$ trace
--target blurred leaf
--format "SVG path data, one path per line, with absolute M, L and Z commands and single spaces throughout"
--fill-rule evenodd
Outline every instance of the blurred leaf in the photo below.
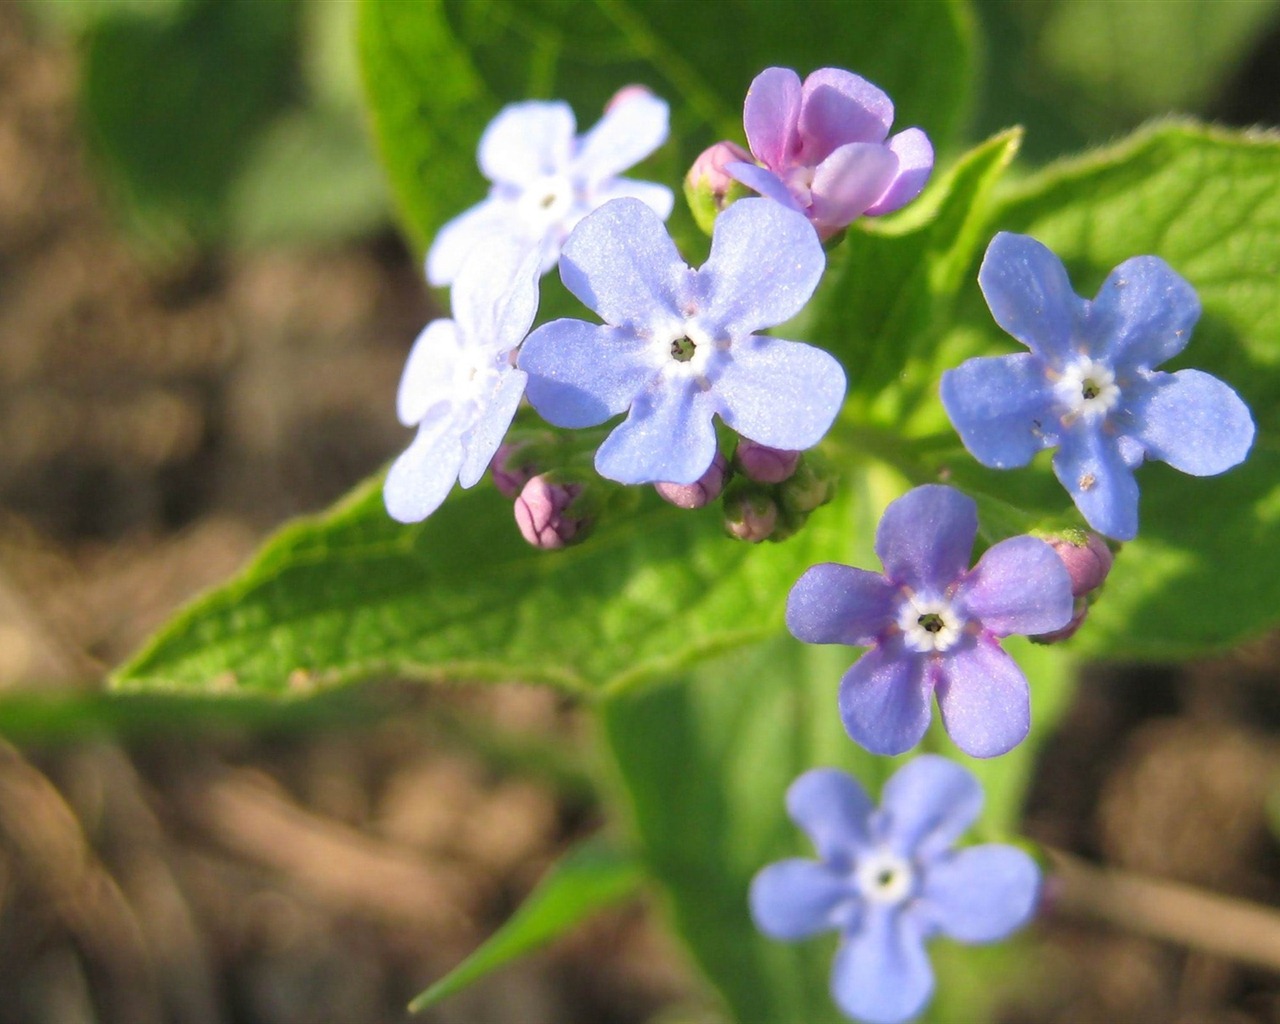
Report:
M 492 971 L 543 946 L 601 910 L 637 895 L 643 880 L 642 869 L 634 860 L 619 853 L 598 839 L 592 839 L 575 848 L 558 861 L 511 918 L 456 968 L 413 999 L 409 1006 L 411 1012 L 420 1012 L 463 989 Z
M 170 20 L 176 17 L 184 6 L 194 0 L 25 0 L 25 6 L 34 11 L 37 16 L 62 28 L 77 31 L 81 31 L 101 19 L 123 14 L 157 20 Z

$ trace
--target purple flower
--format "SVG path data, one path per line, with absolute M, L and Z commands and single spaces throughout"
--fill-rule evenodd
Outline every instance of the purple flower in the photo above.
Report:
M 539 248 L 543 274 L 555 265 L 562 244 L 583 216 L 612 199 L 631 196 L 641 200 L 665 220 L 675 202 L 672 191 L 658 184 L 618 177 L 620 173 L 646 157 L 666 140 L 668 132 L 668 105 L 645 90 L 620 92 L 598 124 L 582 137 L 575 137 L 576 124 L 571 108 L 563 102 L 530 101 L 506 106 L 485 129 L 478 150 L 479 167 L 493 184 L 488 198 L 445 224 L 430 247 L 426 263 L 428 281 L 434 285 L 451 284 L 469 254 L 508 244 Z
M 917 127 L 888 138 L 895 108 L 886 93 L 854 73 L 829 67 L 813 72 L 802 84 L 795 71 L 775 66 L 760 73 L 750 85 L 744 107 L 744 127 L 752 153 L 761 166 L 745 162 L 728 164 L 726 169 L 743 184 L 793 209 L 804 212 L 824 239 L 835 234 L 860 216 L 885 214 L 901 207 L 919 195 L 933 168 L 933 150 L 928 137 Z
M 931 694 L 936 694 L 944 726 L 958 747 L 975 758 L 1006 753 L 1026 736 L 1030 724 L 1028 683 L 1022 672 L 998 641 L 1009 634 L 1043 634 L 1065 626 L 1072 616 L 1071 582 L 1063 563 L 1046 543 L 1032 536 L 1017 536 L 992 545 L 971 570 L 968 564 L 978 525 L 975 501 L 948 486 L 918 486 L 888 506 L 877 529 L 875 548 L 885 570 L 883 575 L 834 563 L 819 564 L 806 571 L 788 595 L 787 626 L 796 638 L 811 643 L 837 643 L 871 647 L 843 676 L 839 696 L 840 715 L 851 738 L 875 754 L 895 755 L 910 749 L 923 737 L 931 717 Z
M 1092 302 L 1075 296 L 1060 259 L 1031 237 L 1001 232 L 989 244 L 978 279 L 996 323 L 1031 350 L 1027 353 L 972 359 L 942 375 L 941 394 L 944 407 L 965 445 L 980 463 L 997 469 L 1026 465 L 1040 449 L 1056 447 L 1054 471 L 1091 528 L 1120 541 L 1134 538 L 1138 529 L 1138 489 L 1133 473 L 1146 457 L 1164 461 L 1182 472 L 1200 476 L 1222 473 L 1247 457 L 1255 432 L 1250 412 L 1233 389 L 1211 375 L 1190 368 L 1167 374 L 1152 369 L 1183 351 L 1201 311 L 1195 291 L 1162 260 L 1153 256 L 1132 257 L 1113 270 Z
M 774 939 L 795 940 L 833 929 L 841 935 L 831 974 L 831 993 L 840 1009 L 854 1019 L 875 1024 L 896 1024 L 918 1015 L 932 995 L 934 979 L 924 943 L 937 933 L 966 944 L 987 943 L 1002 939 L 1027 922 L 1036 909 L 1041 883 L 1039 868 L 1028 854 L 1010 845 L 988 844 L 953 850 L 953 844 L 979 816 L 983 797 L 979 784 L 969 771 L 937 755 L 922 755 L 903 766 L 885 783 L 879 810 L 854 778 L 835 769 L 819 768 L 801 775 L 787 791 L 787 812 L 814 844 L 819 860 L 789 859 L 770 865 L 756 875 L 750 889 L 750 909 L 757 928 Z
M 417 338 L 407 360 L 397 394 L 397 413 L 404 426 L 418 426 L 417 436 L 390 468 L 383 490 L 387 510 L 394 519 L 408 523 L 425 519 L 441 504 L 455 481 L 468 489 L 482 477 L 500 445 L 524 393 L 527 375 L 512 365 L 512 355 L 531 325 L 539 305 L 537 253 L 529 253 L 517 262 L 515 250 L 503 249 L 468 260 L 450 292 L 454 318 L 431 321 Z
M 528 399 L 543 417 L 559 427 L 590 427 L 626 411 L 628 418 L 609 434 L 594 457 L 599 474 L 622 483 L 693 483 L 705 473 L 716 454 L 715 414 L 740 434 L 774 448 L 798 450 L 814 446 L 832 423 L 844 397 L 845 376 L 837 360 L 819 348 L 755 333 L 791 318 L 805 305 L 823 273 L 826 256 L 805 218 L 772 202 L 752 198 L 735 203 L 717 219 L 708 261 L 697 271 L 685 265 L 658 216 L 641 202 L 627 199 L 612 202 L 583 220 L 563 249 L 560 272 L 567 288 L 606 322 L 603 326 L 566 318 L 542 326 L 525 341 L 518 365 L 529 373 Z

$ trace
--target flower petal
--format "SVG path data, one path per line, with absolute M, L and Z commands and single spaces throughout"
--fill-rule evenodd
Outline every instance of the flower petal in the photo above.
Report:
M 481 138 L 478 151 L 478 163 L 483 174 L 491 181 L 521 186 L 542 176 L 558 172 L 567 165 L 572 155 L 576 125 L 572 110 L 566 102 L 528 101 L 505 106 L 488 125 Z
M 1078 509 L 1092 528 L 1116 540 L 1131 540 L 1137 535 L 1139 491 L 1132 470 L 1121 455 L 1116 439 L 1105 435 L 1102 430 L 1081 422 L 1073 429 L 1065 432 L 1053 460 L 1054 473 L 1070 494 Z
M 789 816 L 808 835 L 821 859 L 842 872 L 852 866 L 853 857 L 872 842 L 868 827 L 875 805 L 860 784 L 845 772 L 830 768 L 820 768 L 808 771 L 796 779 L 787 790 L 786 803 Z
M 1086 333 L 1094 340 L 1093 357 L 1115 366 L 1150 369 L 1180 353 L 1190 339 L 1192 330 L 1200 315 L 1201 307 L 1195 290 L 1163 260 L 1154 256 L 1138 256 L 1125 261 L 1113 270 L 1088 308 Z
M 857 646 L 869 645 L 895 620 L 897 589 L 880 574 L 835 563 L 823 563 L 809 567 L 791 589 L 786 605 L 786 624 L 793 636 L 807 643 L 835 643 Z
M 1255 426 L 1249 409 L 1232 388 L 1214 376 L 1195 369 L 1185 369 L 1172 374 L 1155 373 L 1141 386 L 1130 390 L 1129 408 L 1135 424 L 1133 433 L 1151 458 L 1163 461 L 1182 472 L 1198 476 L 1217 475 L 1242 462 L 1250 450 L 1255 434 Z
M 518 347 L 528 332 L 536 315 L 539 301 L 540 253 L 536 248 L 511 244 L 490 246 L 466 259 L 450 291 L 450 303 L 453 317 L 468 345 L 495 353 L 507 352 Z
M 897 134 L 888 141 L 887 147 L 898 159 L 897 171 L 884 192 L 864 213 L 868 216 L 887 214 L 901 208 L 913 200 L 921 193 L 931 174 L 934 163 L 934 150 L 927 136 L 921 129 L 913 127 Z
M 614 199 L 631 198 L 641 201 L 665 221 L 670 215 L 674 206 L 675 197 L 671 189 L 656 183 L 622 177 L 618 177 L 603 183 L 592 192 L 591 201 L 596 208 Z
M 515 204 L 499 198 L 491 197 L 472 207 L 446 223 L 438 232 L 431 245 L 426 258 L 426 273 L 429 284 L 437 287 L 450 285 L 454 281 L 467 259 L 475 253 L 482 253 L 497 245 L 529 243 L 528 232 Z
M 1039 451 L 1057 442 L 1058 417 L 1054 407 L 1054 395 L 1041 360 L 1029 353 L 973 358 L 941 374 L 941 395 L 943 406 L 966 448 L 982 465 L 1003 469 L 1024 466 Z
M 847 388 L 843 369 L 836 359 L 820 348 L 763 335 L 754 335 L 736 341 L 709 394 L 727 425 L 749 439 L 776 449 L 798 451 L 813 447 L 827 432 L 839 411 Z
M 752 918 L 758 929 L 771 938 L 782 940 L 802 939 L 838 926 L 839 909 L 856 896 L 848 877 L 838 874 L 819 862 L 802 859 L 789 859 L 769 865 L 754 876 L 749 891 L 749 905 Z
M 953 852 L 932 862 L 924 876 L 922 907 L 931 924 L 949 937 L 964 943 L 986 943 L 1004 938 L 1029 921 L 1037 908 L 1042 877 L 1035 861 L 1024 851 L 1010 845 L 986 844 Z
M 741 161 L 735 161 L 725 165 L 726 172 L 736 180 L 767 198 L 795 211 L 803 213 L 804 209 L 781 179 L 771 171 L 753 164 Z
M 838 148 L 852 142 L 878 144 L 885 140 L 893 120 L 894 108 L 890 98 L 878 87 L 852 72 L 836 68 L 822 68 L 811 73 L 803 83 L 799 127 L 802 146 L 798 162 L 811 166 L 819 164 Z
M 462 488 L 471 488 L 483 476 L 507 432 L 525 391 L 528 376 L 522 371 L 512 368 L 502 372 L 496 388 L 489 397 L 478 421 L 462 440 L 466 454 L 458 474 L 458 482 Z
M 688 292 L 692 273 L 681 258 L 660 217 L 639 199 L 624 198 L 609 202 L 583 219 L 566 241 L 561 252 L 560 269 L 562 280 L 570 291 L 608 324 L 661 331 L 677 331 L 683 322 L 681 308 Z
M 839 712 L 846 730 L 852 739 L 874 754 L 897 755 L 914 747 L 924 735 L 931 717 L 930 694 L 925 675 L 925 660 L 904 650 L 900 640 L 891 639 L 865 653 L 842 677 L 839 692 Z
M 1072 339 L 1084 308 L 1083 302 L 1074 293 L 1063 264 L 1053 252 L 1031 237 L 1001 231 L 988 245 L 979 274 L 979 283 L 992 315 L 1001 328 L 1028 347 L 1050 365 L 1055 366 L 1073 356 Z
M 950 848 L 963 833 L 978 819 L 983 803 L 982 789 L 973 774 L 958 764 L 938 755 L 923 754 L 906 763 L 885 783 L 881 795 L 884 837 L 900 855 L 910 858 L 928 859 Z
M 1074 613 L 1070 577 L 1061 559 L 1048 544 L 1039 538 L 1027 535 L 1009 538 L 990 547 L 957 588 L 956 599 L 965 614 L 977 618 L 984 629 L 997 636 L 1015 634 L 1032 635 L 1051 632 L 1066 626 Z
M 802 93 L 802 86 L 798 75 L 789 68 L 772 67 L 764 70 L 751 82 L 744 103 L 744 129 L 753 155 L 767 166 L 775 169 L 787 166 L 799 151 L 800 141 L 798 130 Z
M 965 753 L 978 758 L 993 757 L 1008 752 L 1026 737 L 1030 724 L 1030 695 L 1027 679 L 1015 662 L 990 635 L 982 634 L 973 642 L 953 649 L 945 659 L 936 693 L 943 724 L 954 743 Z
M 463 450 L 459 439 L 446 420 L 424 424 L 411 444 L 395 461 L 389 471 L 384 486 L 384 502 L 391 517 L 402 523 L 420 522 L 436 510 L 448 494 L 457 478 L 463 459 Z
M 934 977 L 919 930 L 910 916 L 897 908 L 874 906 L 868 907 L 860 930 L 846 938 L 837 951 L 831 975 L 832 996 L 843 1012 L 868 1024 L 900 1024 L 918 1015 L 933 993 Z
M 953 488 L 941 485 L 926 485 L 913 489 L 887 506 L 877 529 L 875 549 L 885 568 L 885 574 L 893 583 L 909 585 L 914 590 L 943 590 L 967 570 L 978 525 L 976 502 Z
M 595 467 L 602 476 L 626 484 L 665 482 L 688 484 L 698 480 L 709 467 L 716 453 L 716 437 L 712 420 L 713 410 L 692 379 L 670 382 L 658 381 L 636 396 L 627 418 L 609 434 L 596 453 Z
M 540 415 L 555 426 L 576 428 L 593 426 L 628 409 L 634 399 L 659 372 L 648 341 L 631 332 L 563 318 L 541 326 L 525 340 L 518 358 L 518 367 L 529 374 L 527 396 Z
M 846 226 L 863 214 L 888 188 L 898 169 L 898 158 L 886 147 L 877 143 L 854 142 L 839 147 L 816 167 L 811 186 L 812 205 L 809 214 L 814 223 L 832 233 Z
M 812 227 L 804 216 L 768 200 L 751 198 L 734 203 L 716 218 L 709 259 L 697 272 L 697 286 L 702 295 L 700 313 L 731 338 L 785 322 L 804 308 L 820 281 L 826 264 L 825 253 Z
M 572 166 L 582 179 L 591 184 L 601 182 L 630 168 L 648 156 L 666 141 L 669 131 L 669 108 L 666 102 L 650 93 L 633 95 L 611 107 L 594 127 L 581 138 Z
M 410 350 L 398 387 L 396 403 L 398 420 L 405 426 L 417 426 L 433 406 L 451 400 L 453 383 L 452 367 L 460 346 L 457 325 L 451 319 L 437 319 L 429 323 L 419 334 Z

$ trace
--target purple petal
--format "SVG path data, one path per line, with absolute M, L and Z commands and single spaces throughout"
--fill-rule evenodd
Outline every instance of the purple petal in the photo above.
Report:
M 745 437 L 778 450 L 799 451 L 815 446 L 830 428 L 843 402 L 846 384 L 843 369 L 836 359 L 819 348 L 762 335 L 754 335 L 733 343 L 730 360 L 726 361 L 710 393 L 724 422 Z
M 731 338 L 785 322 L 804 308 L 821 278 L 826 264 L 825 254 L 813 228 L 804 216 L 766 199 L 743 199 L 731 205 L 716 219 L 709 258 L 697 273 L 697 285 L 702 295 L 701 314 Z
M 754 876 L 749 891 L 749 905 L 752 918 L 757 928 L 771 938 L 782 940 L 798 940 L 838 927 L 841 905 L 849 902 L 855 895 L 848 877 L 834 872 L 824 865 L 811 860 L 789 859 L 769 865 Z
M 449 221 L 440 229 L 432 243 L 426 259 L 426 271 L 428 282 L 434 286 L 445 286 L 452 283 L 469 257 L 476 253 L 482 253 L 494 246 L 529 241 L 523 221 L 514 203 L 490 197 Z
M 1032 635 L 1051 632 L 1065 626 L 1074 614 L 1071 579 L 1061 559 L 1046 542 L 1032 536 L 1017 536 L 1000 542 L 988 549 L 957 589 L 956 599 L 965 614 L 977 618 L 984 629 L 999 637 L 1014 634 Z
M 1132 390 L 1128 405 L 1134 421 L 1134 434 L 1149 457 L 1163 461 L 1182 472 L 1197 476 L 1217 475 L 1242 462 L 1250 450 L 1255 434 L 1255 426 L 1249 409 L 1234 390 L 1216 377 L 1195 369 L 1185 369 L 1172 374 L 1156 373 L 1142 385 Z
M 822 68 L 811 73 L 803 83 L 799 129 L 803 144 L 799 162 L 812 166 L 821 162 L 837 149 L 851 142 L 879 144 L 886 139 L 894 114 L 893 103 L 880 88 L 855 74 L 838 68 Z
M 808 835 L 821 859 L 843 870 L 850 865 L 854 856 L 870 844 L 869 821 L 876 807 L 861 785 L 845 772 L 829 768 L 820 768 L 806 772 L 795 780 L 787 791 L 786 803 L 789 816 Z
M 1087 331 L 1094 342 L 1093 357 L 1116 366 L 1150 369 L 1177 355 L 1187 344 L 1202 309 L 1194 288 L 1156 256 L 1138 256 L 1125 261 L 1111 272 L 1088 310 Z
M 688 484 L 698 480 L 711 464 L 717 451 L 712 409 L 694 381 L 682 380 L 656 383 L 637 396 L 626 419 L 609 434 L 596 453 L 595 467 L 602 476 L 626 484 L 665 482 Z
M 956 647 L 946 658 L 936 692 L 943 723 L 953 742 L 963 751 L 973 757 L 986 758 L 1006 753 L 1026 737 L 1030 724 L 1030 695 L 1027 680 L 1015 661 L 1002 649 L 994 638 L 983 633 L 973 643 Z
M 941 397 L 944 408 L 966 448 L 982 465 L 1003 469 L 1024 466 L 1039 451 L 1056 443 L 1058 424 L 1054 394 L 1041 361 L 1028 352 L 1011 355 L 973 358 L 942 374 Z
M 489 247 L 465 261 L 451 288 L 450 303 L 454 319 L 469 345 L 496 353 L 507 352 L 518 347 L 529 330 L 537 311 L 539 299 L 540 254 L 535 248 L 509 243 Z
M 800 144 L 798 130 L 802 92 L 801 80 L 792 69 L 773 67 L 764 70 L 752 81 L 744 102 L 744 127 L 751 151 L 756 158 L 771 168 L 786 167 L 798 152 Z
M 659 184 L 622 177 L 615 178 L 603 183 L 593 190 L 591 197 L 594 206 L 599 207 L 614 199 L 631 198 L 641 201 L 665 221 L 671 214 L 674 204 L 674 194 L 671 189 Z
M 1075 428 L 1066 432 L 1053 459 L 1054 473 L 1069 493 L 1084 518 L 1093 529 L 1116 540 L 1131 540 L 1137 535 L 1139 491 L 1132 470 L 1121 455 L 1116 439 L 1104 434 L 1101 429 L 1079 421 Z
M 478 158 L 480 169 L 489 180 L 520 186 L 544 175 L 558 172 L 568 164 L 573 150 L 575 122 L 571 108 L 564 102 L 529 101 L 505 106 L 487 127 L 479 143 Z
M 810 567 L 794 585 L 788 597 L 786 611 L 787 627 L 796 638 L 809 643 L 836 643 L 854 646 L 870 645 L 895 619 L 898 589 L 878 573 L 834 563 L 823 563 Z
M 931 174 L 934 162 L 934 153 L 932 145 L 926 134 L 920 128 L 910 128 L 896 135 L 888 141 L 887 147 L 898 159 L 897 171 L 884 193 L 864 211 L 866 216 L 873 216 L 890 213 L 904 206 L 913 200 L 921 193 Z
M 928 859 L 950 848 L 977 819 L 983 804 L 982 788 L 974 776 L 959 764 L 937 755 L 924 754 L 906 763 L 886 782 L 881 795 L 881 806 L 884 817 L 884 837 L 901 856 L 918 859 Z
M 460 346 L 457 325 L 450 319 L 439 319 L 431 322 L 422 330 L 412 346 L 399 382 L 396 401 L 398 418 L 404 426 L 417 426 L 433 406 L 451 401 L 453 394 L 452 362 Z
M 1029 236 L 1001 232 L 989 243 L 979 274 L 979 283 L 992 315 L 1001 328 L 1028 347 L 1050 365 L 1055 366 L 1074 355 L 1072 340 L 1084 303 L 1074 294 L 1064 266 L 1052 251 Z
M 529 374 L 528 399 L 541 416 L 556 426 L 576 428 L 593 426 L 628 409 L 637 394 L 658 374 L 659 368 L 652 355 L 650 342 L 631 332 L 563 318 L 541 326 L 526 339 L 519 353 L 518 366 Z
M 681 258 L 660 217 L 640 200 L 627 198 L 610 201 L 582 220 L 567 240 L 561 252 L 560 269 L 562 279 L 570 291 L 609 325 L 677 332 L 683 323 L 681 311 L 689 290 L 692 273 Z
M 420 522 L 436 510 L 448 494 L 457 478 L 463 459 L 463 450 L 457 434 L 444 422 L 423 425 L 407 450 L 396 459 L 388 473 L 384 486 L 384 502 L 391 517 L 402 523 Z
M 886 147 L 877 143 L 853 142 L 838 148 L 817 166 L 811 186 L 812 206 L 809 214 L 815 223 L 831 231 L 839 230 L 858 218 L 885 192 L 898 170 L 898 158 Z
M 753 164 L 740 161 L 725 164 L 725 171 L 736 180 L 767 198 L 787 208 L 803 213 L 804 209 L 781 179 L 771 171 Z
M 932 925 L 949 937 L 964 943 L 985 943 L 1003 939 L 1030 920 L 1038 904 L 1041 880 L 1040 871 L 1032 857 L 1016 847 L 998 844 L 987 844 L 964 849 L 940 858 L 929 865 L 924 880 L 922 907 Z
M 458 482 L 463 489 L 473 487 L 483 476 L 507 432 L 525 391 L 528 376 L 517 368 L 502 371 L 499 382 L 488 400 L 479 420 L 462 440 L 465 450 L 465 457 L 458 473 Z
M 648 156 L 667 140 L 669 129 L 669 109 L 667 103 L 652 94 L 644 93 L 627 98 L 609 109 L 595 126 L 580 140 L 577 155 L 573 162 L 574 169 L 589 183 L 601 182 L 628 169 Z
M 845 1014 L 868 1024 L 900 1024 L 918 1015 L 927 1003 L 933 991 L 934 977 L 918 928 L 909 915 L 894 907 L 873 906 L 867 908 L 862 927 L 856 934 L 849 935 L 837 950 L 831 977 L 833 999 Z
M 890 640 L 866 652 L 842 677 L 839 693 L 839 709 L 842 721 L 851 738 L 873 754 L 896 755 L 914 747 L 924 735 L 931 717 L 930 692 L 925 676 L 926 659 L 905 651 L 900 641 Z
M 940 485 L 927 485 L 913 489 L 886 508 L 877 530 L 875 549 L 885 568 L 885 575 L 896 584 L 906 584 L 914 590 L 944 590 L 967 569 L 978 525 L 976 502 L 953 488 Z

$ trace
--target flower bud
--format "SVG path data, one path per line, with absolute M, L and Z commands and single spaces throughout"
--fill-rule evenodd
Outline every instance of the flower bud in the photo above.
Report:
M 730 475 L 730 465 L 723 455 L 717 452 L 712 464 L 700 479 L 691 484 L 659 483 L 654 485 L 656 491 L 667 502 L 684 509 L 695 509 L 703 507 L 719 497 Z
M 699 227 L 708 234 L 712 233 L 715 217 L 733 201 L 749 194 L 749 190 L 730 176 L 725 169 L 726 164 L 740 161 L 753 163 L 753 156 L 741 147 L 729 141 L 721 141 L 711 146 L 696 158 L 685 178 L 684 187 L 686 199 Z
M 1071 620 L 1059 630 L 1031 637 L 1035 643 L 1052 644 L 1067 640 L 1076 633 L 1087 617 L 1089 609 L 1112 568 L 1114 556 L 1106 541 L 1096 533 L 1080 530 L 1069 530 L 1039 536 L 1052 547 L 1066 568 L 1071 582 L 1072 594 L 1075 599 Z
M 512 500 L 516 499 L 525 485 L 535 474 L 535 468 L 530 461 L 521 457 L 521 453 L 525 445 L 518 443 L 506 443 L 499 446 L 490 464 L 491 473 L 494 484 L 503 496 Z
M 780 483 L 791 477 L 795 471 L 801 452 L 773 449 L 744 437 L 739 440 L 735 454 L 735 463 L 747 478 L 757 482 L 773 484 Z
M 533 476 L 524 486 L 514 504 L 515 519 L 522 535 L 531 545 L 548 550 L 561 548 L 586 536 L 592 524 L 592 518 L 581 511 L 575 512 L 574 505 L 585 489 L 583 484 L 558 482 L 550 475 Z
M 789 515 L 806 514 L 830 501 L 835 493 L 836 474 L 826 457 L 811 449 L 801 454 L 794 472 L 779 489 L 779 497 L 784 509 Z
M 633 83 L 622 87 L 605 103 L 604 110 L 606 114 L 621 104 L 638 97 L 653 97 L 653 93 L 646 85 Z
M 748 486 L 732 490 L 724 497 L 725 530 L 731 537 L 751 543 L 759 543 L 772 537 L 778 522 L 778 507 L 768 490 Z

